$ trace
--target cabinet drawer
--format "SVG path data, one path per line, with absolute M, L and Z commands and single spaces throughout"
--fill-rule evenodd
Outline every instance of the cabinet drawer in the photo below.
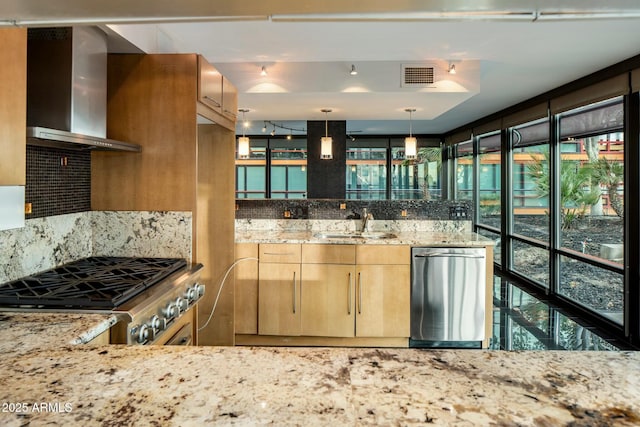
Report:
M 260 263 L 300 263 L 301 259 L 301 244 L 286 244 L 259 244 L 259 257 Z
M 356 253 L 355 249 L 355 245 L 342 245 L 320 244 L 306 244 L 302 246 L 302 263 L 307 264 L 355 264 Z
M 356 260 L 357 264 L 365 264 L 388 265 L 392 264 L 396 265 L 403 264 L 410 264 L 410 247 L 406 245 L 358 245 L 356 248 Z

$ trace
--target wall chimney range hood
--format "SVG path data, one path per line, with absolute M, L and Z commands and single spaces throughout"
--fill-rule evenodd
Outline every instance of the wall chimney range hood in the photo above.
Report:
M 63 27 L 61 28 L 32 28 L 28 30 L 27 71 L 27 144 L 57 148 L 139 152 L 141 149 L 139 145 L 106 138 L 107 80 L 107 35 L 97 27 Z

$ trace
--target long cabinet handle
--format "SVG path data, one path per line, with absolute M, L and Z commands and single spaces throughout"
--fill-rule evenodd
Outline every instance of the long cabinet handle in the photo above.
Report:
M 297 297 L 296 284 L 296 273 L 294 270 L 293 275 L 293 312 L 295 315 L 297 307 L 296 301 Z
M 214 99 L 206 95 L 205 94 L 204 98 L 209 101 L 210 101 L 215 104 L 216 107 L 222 107 L 222 105 Z
M 264 252 L 263 255 L 283 256 L 288 256 L 295 255 L 295 253 L 284 253 L 268 252 Z
M 352 276 L 350 271 L 348 274 L 348 285 L 349 283 L 348 290 L 348 315 L 351 315 L 352 307 Z
M 357 286 L 358 290 L 358 314 L 361 314 L 362 310 L 362 285 L 361 274 L 362 273 L 358 272 L 358 282 Z

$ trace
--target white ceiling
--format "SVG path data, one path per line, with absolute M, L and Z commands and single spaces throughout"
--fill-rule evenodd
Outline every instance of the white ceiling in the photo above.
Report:
M 293 128 L 305 128 L 307 119 L 324 120 L 323 107 L 332 109 L 328 119 L 346 120 L 349 132 L 404 134 L 408 129 L 408 108 L 416 108 L 413 118 L 413 133 L 442 133 L 640 53 L 640 5 L 637 1 L 611 0 L 604 5 L 595 0 L 567 1 L 537 0 L 525 8 L 516 0 L 477 1 L 471 10 L 467 2 L 455 0 L 409 1 L 305 1 L 263 0 L 254 5 L 230 1 L 226 3 L 183 0 L 178 10 L 165 1 L 112 2 L 95 0 L 90 11 L 78 0 L 58 1 L 55 9 L 48 10 L 35 0 L 4 0 L 0 14 L 31 25 L 61 24 L 75 22 L 105 24 L 147 53 L 176 52 L 201 53 L 239 88 L 239 107 L 250 109 L 245 118 L 253 123 L 248 133 L 259 133 L 266 119 Z M 401 64 L 433 64 L 442 79 L 435 88 L 401 88 Z M 544 21 L 544 11 L 583 12 L 586 10 L 616 14 L 617 18 L 608 17 L 552 20 Z M 478 18 L 477 11 L 501 14 L 505 10 L 527 13 L 521 21 L 509 20 L 503 15 Z M 458 72 L 454 77 L 445 73 L 449 63 L 455 64 Z M 352 64 L 357 67 L 358 76 L 348 75 Z M 266 66 L 268 77 L 258 74 L 262 66 Z M 284 13 L 302 14 L 282 20 Z M 167 22 L 176 18 L 188 22 Z M 248 21 L 247 16 L 262 16 Z M 464 16 L 445 15 L 462 12 Z M 374 10 L 378 15 L 364 15 Z M 310 13 L 332 13 L 325 16 Z

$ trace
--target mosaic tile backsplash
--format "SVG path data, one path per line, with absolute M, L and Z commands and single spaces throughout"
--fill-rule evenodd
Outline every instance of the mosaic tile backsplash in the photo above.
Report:
M 28 145 L 26 149 L 26 176 L 25 203 L 32 203 L 32 214 L 25 214 L 25 219 L 31 219 L 87 211 L 91 210 L 91 155 L 89 150 L 72 150 Z
M 363 214 L 364 207 L 377 220 L 399 220 L 403 219 L 420 220 L 453 220 L 470 221 L 472 217 L 472 204 L 468 201 L 426 200 L 338 200 L 332 199 L 294 200 L 260 199 L 262 200 L 237 199 L 236 204 L 236 219 L 309 219 L 313 220 L 330 219 L 356 219 Z

